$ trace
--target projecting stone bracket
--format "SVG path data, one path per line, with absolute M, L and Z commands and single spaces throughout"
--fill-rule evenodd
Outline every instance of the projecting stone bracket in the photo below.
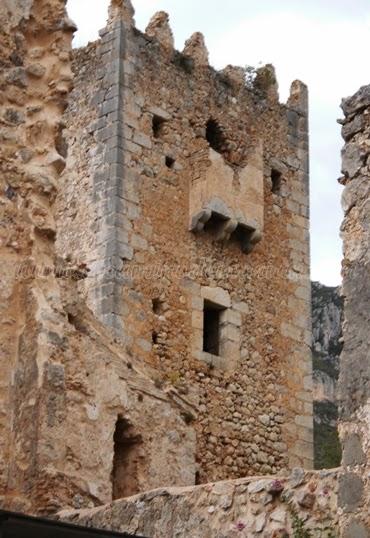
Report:
M 262 233 L 255 220 L 247 220 L 243 217 L 235 217 L 229 209 L 219 200 L 214 200 L 208 204 L 208 207 L 203 209 L 192 216 L 190 224 L 190 231 L 197 233 L 208 231 L 212 234 L 214 240 L 221 242 L 225 242 L 230 241 L 233 236 L 239 241 L 242 251 L 247 254 L 251 252 L 255 246 L 262 238 Z
M 241 243 L 241 248 L 243 252 L 247 254 L 251 253 L 257 244 L 261 241 L 262 237 L 262 232 L 256 229 L 247 229 L 246 227 L 245 234 L 245 235 Z
M 206 223 L 211 219 L 212 215 L 212 211 L 208 209 L 204 209 L 199 212 L 195 215 L 192 218 L 190 226 L 190 230 L 194 232 L 199 232 L 203 231 Z

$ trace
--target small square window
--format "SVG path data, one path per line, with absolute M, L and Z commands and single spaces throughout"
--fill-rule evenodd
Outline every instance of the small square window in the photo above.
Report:
M 220 353 L 221 314 L 224 308 L 209 301 L 204 301 L 203 320 L 203 351 L 219 357 Z

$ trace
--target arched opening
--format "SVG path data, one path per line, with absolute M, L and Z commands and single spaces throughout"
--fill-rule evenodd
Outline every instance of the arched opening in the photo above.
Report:
M 142 441 L 141 436 L 137 434 L 130 422 L 121 416 L 118 416 L 113 439 L 114 443 L 113 467 L 111 476 L 112 482 L 112 499 L 114 500 L 134 495 L 139 492 L 139 468 L 140 460 L 139 447 Z

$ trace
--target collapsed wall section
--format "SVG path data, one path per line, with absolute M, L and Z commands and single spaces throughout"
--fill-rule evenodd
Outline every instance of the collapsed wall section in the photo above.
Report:
M 103 322 L 114 329 L 129 355 L 150 368 L 158 386 L 178 389 L 193 408 L 197 438 L 198 482 L 259 473 L 268 473 L 296 465 L 312 466 L 312 383 L 310 310 L 308 180 L 308 100 L 306 87 L 300 82 L 293 83 L 288 105 L 278 103 L 275 75 L 270 65 L 256 72 L 254 82 L 247 86 L 243 70 L 230 66 L 220 73 L 210 68 L 203 36 L 194 33 L 181 53 L 175 51 L 167 14 L 160 12 L 153 17 L 144 35 L 135 28 L 130 2 L 112 2 L 111 16 L 101 40 L 75 52 L 75 88 L 66 118 L 71 149 L 66 175 L 72 173 L 73 181 L 65 184 L 59 204 L 59 253 L 77 256 L 90 268 L 89 276 L 81 286 L 91 307 Z

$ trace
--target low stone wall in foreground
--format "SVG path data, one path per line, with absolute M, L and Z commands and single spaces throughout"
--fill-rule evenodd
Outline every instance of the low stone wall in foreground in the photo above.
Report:
M 311 537 L 334 538 L 339 536 L 338 525 L 337 491 L 338 471 L 305 472 L 300 469 L 295 469 L 289 478 L 266 477 L 262 478 L 250 478 L 213 483 L 200 486 L 183 488 L 163 488 L 118 501 L 102 507 L 89 510 L 61 512 L 58 518 L 80 525 L 136 534 L 150 538 L 227 538 L 237 537 L 244 538 L 255 537 L 274 538 L 293 537 L 306 538 Z

